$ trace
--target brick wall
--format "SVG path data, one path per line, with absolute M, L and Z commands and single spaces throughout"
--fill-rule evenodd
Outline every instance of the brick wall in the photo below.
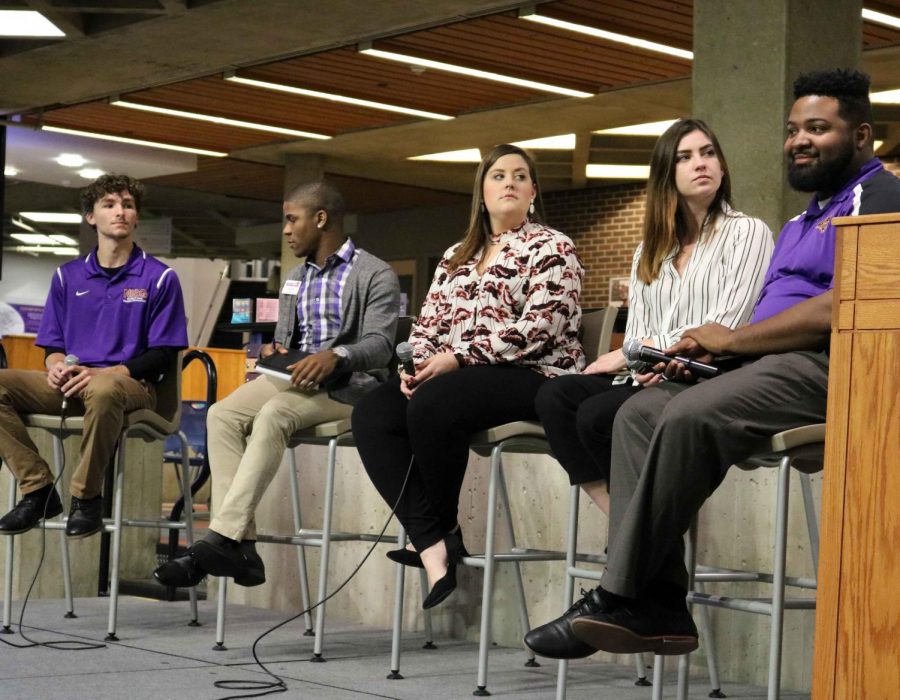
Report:
M 582 297 L 583 309 L 607 306 L 609 295 L 609 279 L 629 276 L 633 251 L 640 240 L 646 193 L 646 183 L 640 183 L 548 193 L 543 197 L 547 222 L 554 228 L 570 236 L 575 243 L 585 268 L 585 281 Z M 886 169 L 900 177 L 900 157 L 884 160 Z

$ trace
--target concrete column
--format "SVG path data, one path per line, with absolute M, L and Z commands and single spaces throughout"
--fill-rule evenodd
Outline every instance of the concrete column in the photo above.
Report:
M 324 176 L 324 157 L 317 155 L 295 154 L 288 154 L 285 159 L 285 169 L 284 191 L 285 195 L 301 184 L 319 180 Z M 288 272 L 297 265 L 298 261 L 282 237 L 281 248 L 281 283 L 283 284 Z
M 734 200 L 737 208 L 765 220 L 776 233 L 785 221 L 804 209 L 810 195 L 794 193 L 787 184 L 785 161 L 782 155 L 786 119 L 793 101 L 792 84 L 797 75 L 806 71 L 859 67 L 861 51 L 861 0 L 694 0 L 693 113 L 709 123 L 719 138 L 732 174 Z

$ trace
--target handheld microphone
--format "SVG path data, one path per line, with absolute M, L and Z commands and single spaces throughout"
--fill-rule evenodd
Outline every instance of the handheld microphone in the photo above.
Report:
M 69 367 L 75 366 L 79 364 L 79 358 L 72 354 L 68 354 L 64 359 L 64 366 Z M 64 396 L 61 406 L 61 411 L 65 412 L 67 405 L 67 398 L 69 397 Z
M 416 373 L 415 366 L 413 359 L 414 351 L 412 345 L 407 342 L 400 342 L 396 348 L 396 354 L 402 366 L 404 372 L 411 377 L 415 376 Z
M 718 367 L 680 356 L 670 356 L 657 349 L 642 344 L 639 338 L 630 338 L 624 344 L 622 350 L 628 362 L 628 368 L 637 371 L 647 371 L 644 364 L 675 361 L 682 363 L 693 375 L 703 378 L 711 378 L 719 375 L 721 371 Z

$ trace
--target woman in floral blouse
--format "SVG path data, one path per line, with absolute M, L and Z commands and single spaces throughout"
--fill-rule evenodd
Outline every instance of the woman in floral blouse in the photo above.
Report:
M 393 507 L 409 535 L 412 548 L 389 553 L 390 558 L 412 566 L 424 566 L 431 589 L 422 607 L 436 606 L 456 588 L 455 566 L 465 552 L 457 520 L 458 500 L 467 463 L 469 436 L 494 425 L 520 420 L 536 420 L 534 401 L 538 389 L 551 377 L 583 369 L 584 358 L 577 336 L 581 317 L 579 300 L 584 271 L 569 238 L 541 223 L 541 198 L 534 163 L 526 152 L 512 145 L 499 145 L 483 159 L 476 174 L 470 220 L 464 239 L 444 253 L 410 339 L 414 350 L 415 376 L 404 373 L 368 394 L 352 413 L 353 431 L 364 466 L 383 499 Z

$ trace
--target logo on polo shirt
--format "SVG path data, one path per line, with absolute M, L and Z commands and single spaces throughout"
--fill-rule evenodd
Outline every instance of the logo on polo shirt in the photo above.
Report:
M 833 217 L 829 216 L 816 224 L 816 228 L 820 233 L 824 233 L 830 224 Z
M 135 302 L 146 303 L 148 296 L 148 289 L 132 288 L 125 288 L 123 294 L 123 303 L 133 303 Z

